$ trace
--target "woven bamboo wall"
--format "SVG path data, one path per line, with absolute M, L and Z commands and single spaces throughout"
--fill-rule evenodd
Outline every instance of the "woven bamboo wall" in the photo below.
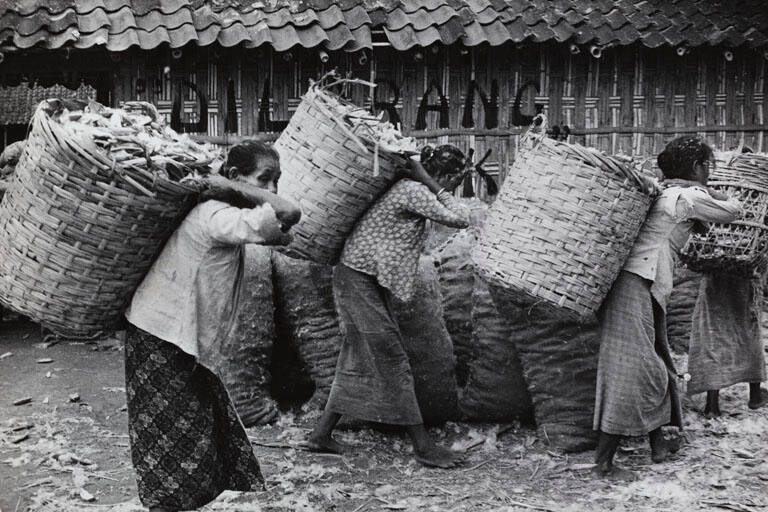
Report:
M 679 58 L 671 48 L 650 49 L 638 46 L 606 49 L 599 60 L 585 53 L 570 55 L 567 45 L 531 44 L 468 49 L 438 47 L 398 53 L 387 47 L 377 47 L 367 63 L 345 53 L 331 53 L 329 62 L 321 63 L 317 50 L 302 50 L 278 54 L 267 48 L 254 50 L 213 48 L 187 49 L 175 55 L 168 50 L 151 52 L 129 51 L 99 59 L 85 56 L 67 63 L 69 67 L 80 66 L 86 73 L 89 61 L 99 62 L 100 71 L 110 74 L 112 86 L 110 98 L 113 105 L 132 98 L 155 102 L 170 121 L 176 87 L 183 81 L 193 84 L 207 98 L 207 137 L 211 140 L 230 143 L 259 133 L 259 118 L 267 113 L 260 108 L 266 82 L 270 84 L 268 111 L 273 130 L 289 119 L 310 79 L 335 66 L 358 77 L 381 82 L 374 100 L 379 104 L 393 100 L 394 87 L 399 88 L 399 100 L 395 109 L 406 132 L 431 143 L 450 142 L 483 153 L 487 147 L 494 151 L 487 169 L 503 174 L 509 167 L 519 136 L 526 127 L 512 124 L 514 95 L 529 80 L 540 86 L 538 94 L 530 85 L 522 93 L 521 112 L 534 114 L 534 105 L 539 105 L 554 124 L 567 125 L 572 131 L 569 140 L 614 153 L 621 152 L 654 157 L 668 140 L 681 133 L 698 133 L 718 148 L 734 147 L 742 141 L 756 151 L 768 151 L 766 116 L 766 59 L 747 48 L 734 50 L 732 61 L 725 60 L 722 48 L 697 49 Z M 447 118 L 434 111 L 425 115 L 426 130 L 415 130 L 421 98 L 433 82 L 440 89 L 447 103 Z M 485 94 L 489 105 L 495 106 L 497 123 L 486 129 L 485 109 L 477 93 L 471 110 L 474 127 L 467 128 L 465 107 L 468 88 L 473 79 Z M 182 113 L 190 131 L 199 120 L 200 98 L 185 87 Z M 372 89 L 359 88 L 347 92 L 355 102 L 371 107 Z M 428 99 L 430 104 L 441 103 L 434 89 Z M 228 106 L 236 109 L 236 120 L 227 115 Z M 496 102 L 490 97 L 496 83 Z M 234 91 L 234 103 L 227 90 Z

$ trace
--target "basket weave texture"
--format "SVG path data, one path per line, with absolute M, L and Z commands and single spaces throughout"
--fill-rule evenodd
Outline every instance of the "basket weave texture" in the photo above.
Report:
M 744 154 L 720 153 L 716 155 L 717 165 L 709 180 L 708 186 L 740 200 L 745 215 L 730 224 L 710 224 L 706 233 L 692 235 L 681 253 L 681 260 L 689 269 L 701 272 L 724 272 L 749 275 L 765 261 L 768 250 L 768 227 L 765 223 L 768 212 L 768 155 L 760 154 Z
M 521 148 L 496 200 L 488 213 L 477 245 L 473 248 L 472 258 L 479 273 L 493 284 L 516 296 L 527 296 L 545 305 L 553 305 L 553 312 L 573 318 L 591 318 L 603 301 L 629 253 L 652 202 L 652 196 L 640 189 L 630 169 L 621 162 L 589 148 L 544 138 L 532 148 Z
M 115 165 L 108 153 L 89 140 L 75 135 L 65 126 L 51 119 L 41 107 L 33 115 L 31 130 L 14 176 L 0 206 L 0 303 L 60 333 L 81 334 L 113 327 L 120 319 L 127 303 L 166 239 L 192 205 L 197 189 L 193 186 L 133 173 L 128 178 L 154 194 L 152 198 L 125 179 L 128 172 Z
M 288 125 L 274 145 L 280 156 L 282 173 L 279 194 L 301 206 L 302 220 L 291 229 L 295 239 L 285 252 L 292 256 L 332 265 L 337 263 L 345 241 L 362 215 L 398 178 L 398 168 L 406 164 L 405 157 L 379 149 L 372 139 L 360 133 L 355 133 L 365 150 L 350 135 L 353 127 L 342 118 L 349 109 L 338 96 L 318 86 L 312 86 L 303 98 Z M 373 171 L 378 163 L 378 172 Z

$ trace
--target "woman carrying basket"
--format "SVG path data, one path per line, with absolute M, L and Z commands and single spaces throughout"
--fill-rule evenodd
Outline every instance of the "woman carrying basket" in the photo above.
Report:
M 237 304 L 243 272 L 243 244 L 286 245 L 291 237 L 284 231 L 299 220 L 300 213 L 296 207 L 275 195 L 279 172 L 279 159 L 275 150 L 257 142 L 250 142 L 231 148 L 223 172 L 230 179 L 214 175 L 210 177 L 208 197 L 226 198 L 227 202 L 211 199 L 200 203 L 191 211 L 170 239 L 135 293 L 126 316 L 129 324 L 125 350 L 129 424 L 132 460 L 137 473 L 139 497 L 144 505 L 154 511 L 174 511 L 200 508 L 225 490 L 263 490 L 263 478 L 244 429 L 220 378 L 214 373 L 210 355 L 222 338 L 228 336 Z
M 759 384 L 767 379 L 761 328 L 763 293 L 768 265 L 764 261 L 749 277 L 737 276 L 729 274 L 706 274 L 702 280 L 694 311 L 690 341 L 688 369 L 691 379 L 688 385 L 688 393 L 693 394 L 707 392 L 704 417 L 713 418 L 721 415 L 719 403 L 719 390 L 738 383 L 749 382 L 748 409 L 757 409 L 768 404 L 768 394 Z M 748 153 L 752 150 L 744 147 L 741 152 Z
M 663 191 L 654 203 L 623 269 L 604 302 L 601 313 L 601 341 L 598 366 L 594 427 L 599 433 L 595 472 L 600 476 L 622 479 L 634 479 L 632 472 L 613 466 L 613 459 L 622 436 L 649 435 L 652 461 L 664 462 L 672 448 L 664 440 L 661 427 L 669 424 L 680 427 L 681 413 L 675 373 L 666 337 L 666 306 L 672 287 L 672 271 L 676 258 L 692 231 L 695 221 L 729 223 L 736 219 L 742 209 L 737 201 L 714 195 L 706 188 L 710 168 L 714 165 L 713 150 L 698 137 L 680 137 L 670 142 L 657 159 L 664 176 Z
M 422 154 L 423 167 L 416 159 L 411 159 L 407 179 L 400 180 L 363 216 L 346 242 L 339 264 L 335 269 L 333 279 L 334 293 L 344 339 L 337 365 L 335 377 L 324 413 L 306 443 L 313 450 L 340 453 L 346 448 L 334 440 L 331 434 L 342 415 L 375 422 L 404 426 L 413 443 L 415 457 L 421 464 L 446 468 L 453 467 L 461 456 L 446 448 L 436 445 L 425 429 L 415 393 L 413 377 L 399 327 L 393 314 L 392 297 L 408 300 L 412 294 L 419 256 L 425 244 L 427 219 L 452 227 L 465 228 L 469 226 L 468 211 L 451 196 L 450 192 L 463 180 L 467 166 L 463 153 L 453 146 L 445 145 L 432 150 L 427 148 Z

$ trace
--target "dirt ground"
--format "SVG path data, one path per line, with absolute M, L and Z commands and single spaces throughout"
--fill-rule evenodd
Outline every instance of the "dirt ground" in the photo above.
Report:
M 455 470 L 425 469 L 412 460 L 409 444 L 401 434 L 361 428 L 341 431 L 340 438 L 355 447 L 354 453 L 342 457 L 311 454 L 296 448 L 312 426 L 313 416 L 284 414 L 277 425 L 249 430 L 269 488 L 264 493 L 225 493 L 203 511 L 362 511 L 385 510 L 428 511 L 694 511 L 701 510 L 768 511 L 768 411 L 747 411 L 747 385 L 739 385 L 725 391 L 722 404 L 727 416 L 717 420 L 704 420 L 694 408 L 701 407 L 701 395 L 688 404 L 684 447 L 672 461 L 660 465 L 650 464 L 647 442 L 632 439 L 621 448 L 619 463 L 637 472 L 639 479 L 631 483 L 611 483 L 590 478 L 592 453 L 564 456 L 537 441 L 531 428 L 512 425 L 449 424 L 432 432 L 447 443 L 461 448 L 472 445 L 463 466 Z M 45 347 L 35 326 L 27 323 L 1 324 L 0 341 L 0 511 L 140 511 L 128 447 L 122 355 L 119 339 L 107 339 L 94 343 L 63 342 Z

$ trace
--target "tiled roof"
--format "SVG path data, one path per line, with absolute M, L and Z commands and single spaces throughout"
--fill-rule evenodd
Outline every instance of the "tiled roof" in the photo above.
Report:
M 53 97 L 60 98 L 95 99 L 97 91 L 91 86 L 82 84 L 75 90 L 69 89 L 63 85 L 54 85 L 50 87 L 45 87 L 38 84 L 29 85 L 26 81 L 16 86 L 0 87 L 0 105 L 4 105 L 0 112 L 0 125 L 17 124 L 27 124 L 31 118 L 37 105 L 45 99 Z
M 578 44 L 623 45 L 638 42 L 650 47 L 685 44 L 689 46 L 714 45 L 762 47 L 768 45 L 768 11 L 765 0 L 332 0 L 0 0 L 0 40 L 19 48 L 38 46 L 44 48 L 104 46 L 111 51 L 120 51 L 133 46 L 148 50 L 167 42 L 173 48 L 192 42 L 202 46 L 218 43 L 226 47 L 238 45 L 253 47 L 268 44 L 281 51 L 296 46 L 352 50 L 372 47 L 372 31 L 382 29 L 394 48 L 401 50 L 438 42 L 448 44 L 459 42 L 468 46 L 483 44 L 498 45 L 508 42 L 572 41 Z

